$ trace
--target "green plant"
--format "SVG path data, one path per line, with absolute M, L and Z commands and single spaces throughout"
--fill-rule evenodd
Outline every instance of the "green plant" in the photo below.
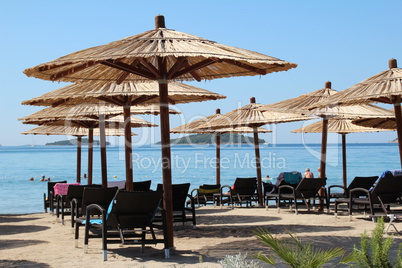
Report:
M 223 268 L 257 268 L 259 267 L 257 262 L 253 261 L 247 262 L 249 261 L 246 261 L 247 254 L 243 254 L 239 253 L 238 255 L 233 255 L 235 256 L 229 255 L 227 255 L 224 260 L 219 261 L 219 265 L 220 263 Z
M 352 254 L 354 260 L 358 267 L 383 268 L 389 268 L 391 267 L 402 268 L 402 242 L 399 247 L 395 262 L 393 263 L 389 260 L 389 256 L 392 245 L 394 240 L 393 237 L 383 238 L 384 228 L 384 220 L 381 216 L 377 222 L 376 226 L 372 232 L 371 240 L 368 236 L 366 231 L 361 235 L 361 239 L 360 244 L 361 249 L 359 249 L 355 246 Z
M 254 232 L 260 241 L 269 246 L 283 262 L 287 263 L 290 267 L 299 268 L 311 268 L 320 267 L 336 258 L 341 257 L 339 263 L 345 263 L 351 261 L 350 256 L 345 256 L 345 251 L 338 247 L 336 248 L 324 250 L 313 246 L 309 242 L 304 244 L 289 232 L 290 240 L 276 238 L 268 231 L 262 228 L 259 228 Z M 260 252 L 253 257 L 275 266 L 277 265 L 273 256 L 267 256 Z

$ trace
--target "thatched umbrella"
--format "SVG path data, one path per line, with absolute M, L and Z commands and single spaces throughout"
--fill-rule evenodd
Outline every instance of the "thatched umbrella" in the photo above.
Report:
M 199 119 L 184 125 L 179 126 L 170 130 L 171 133 L 193 133 L 204 134 L 211 133 L 215 135 L 216 157 L 216 184 L 220 184 L 220 140 L 222 134 L 229 133 L 253 133 L 254 129 L 250 127 L 229 127 L 217 129 L 204 129 L 199 127 L 205 125 L 208 121 L 223 117 L 220 112 L 220 109 L 216 109 L 216 113 L 212 115 Z M 258 133 L 268 133 L 273 131 L 262 128 L 258 128 Z
M 370 127 L 375 128 L 380 130 L 383 129 L 387 129 L 394 130 L 394 132 L 397 128 L 396 124 L 396 120 L 394 112 L 394 109 L 390 109 L 390 116 L 386 117 L 376 118 L 361 118 L 353 120 L 352 123 L 359 126 L 366 127 Z
M 155 29 L 100 46 L 87 49 L 73 53 L 49 62 L 24 70 L 25 75 L 47 80 L 73 82 L 86 80 L 112 82 L 118 85 L 128 81 L 157 81 L 159 85 L 160 111 L 161 117 L 162 170 L 164 197 L 164 207 L 167 213 L 167 230 L 169 241 L 169 247 L 173 247 L 173 226 L 171 160 L 168 106 L 169 100 L 168 81 L 179 80 L 207 80 L 226 77 L 264 75 L 272 72 L 285 71 L 298 65 L 251 51 L 219 44 L 196 36 L 172 30 L 166 29 L 164 17 L 160 15 L 155 17 Z M 127 111 L 132 103 L 131 97 L 128 97 L 124 104 Z
M 290 122 L 313 119 L 314 117 L 293 113 L 277 112 L 272 110 L 266 111 L 258 110 L 264 105 L 255 103 L 255 98 L 252 97 L 249 104 L 225 114 L 221 117 L 209 121 L 200 127 L 203 129 L 212 129 L 240 127 L 245 126 L 253 129 L 253 133 L 255 152 L 256 164 L 258 195 L 259 204 L 263 205 L 262 186 L 262 181 L 260 159 L 260 154 L 258 138 L 258 128 L 266 124 L 275 124 L 279 123 Z
M 56 107 L 50 107 L 43 109 L 28 116 L 28 120 L 39 120 L 43 119 L 47 121 L 64 119 L 68 122 L 78 117 L 91 118 L 99 121 L 99 126 L 103 126 L 104 118 L 108 118 L 123 114 L 123 107 L 103 102 L 98 100 L 98 103 L 76 104 L 73 99 L 69 101 L 60 101 Z M 107 172 L 105 136 L 104 134 L 103 127 L 100 127 L 101 152 L 102 180 L 106 181 Z M 138 106 L 134 107 L 130 110 L 131 114 L 152 114 L 156 115 L 160 113 L 158 107 L 155 105 L 149 105 L 145 106 Z M 37 97 L 36 98 L 22 102 L 22 104 L 30 104 L 34 103 L 37 105 L 44 105 L 44 103 L 51 103 L 49 97 Z M 132 127 L 155 126 L 157 125 L 147 125 L 147 122 L 136 118 L 134 124 L 130 123 Z M 169 108 L 169 113 L 174 114 L 179 114 L 180 112 L 170 109 Z M 91 181 L 92 178 L 92 168 L 88 175 Z M 92 154 L 92 144 L 90 140 L 90 148 L 89 153 Z M 125 119 L 119 118 L 123 121 L 119 122 L 124 125 Z M 51 94 L 47 93 L 49 95 L 58 95 L 52 91 Z M 92 162 L 92 156 L 90 156 L 88 160 Z M 89 135 L 90 139 L 94 135 Z
M 90 103 L 108 102 L 123 108 L 119 108 L 125 116 L 124 120 L 128 126 L 130 117 L 126 117 L 129 113 L 134 114 L 144 113 L 141 111 L 151 109 L 152 113 L 156 115 L 160 113 L 160 106 L 155 109 L 156 103 L 160 104 L 159 95 L 158 83 L 154 82 L 141 82 L 135 83 L 131 81 L 125 82 L 121 84 L 111 83 L 105 84 L 105 81 L 91 81 L 72 84 L 52 91 L 27 101 L 22 102 L 22 104 L 33 105 L 49 105 L 56 106 L 67 103 L 71 104 Z M 178 103 L 198 102 L 225 98 L 225 96 L 214 93 L 207 90 L 181 83 L 173 82 L 169 84 L 169 103 L 173 104 Z M 130 135 L 125 135 L 125 151 L 126 179 L 129 191 L 133 181 L 132 158 L 132 144 Z M 130 132 L 129 127 L 125 127 L 126 134 Z M 175 112 L 169 109 L 170 114 Z
M 22 134 L 27 135 L 69 135 L 73 136 L 77 138 L 77 163 L 76 182 L 79 183 L 81 182 L 81 165 L 82 137 L 90 135 L 90 129 L 86 128 L 74 126 L 57 126 L 45 125 L 26 131 L 22 132 Z M 124 136 L 124 131 L 119 128 L 106 128 L 105 133 L 106 136 Z M 99 128 L 93 129 L 93 135 L 98 136 L 101 134 Z M 136 134 L 131 133 L 135 136 Z
M 101 128 L 102 122 L 104 130 L 106 126 L 117 128 L 121 128 L 124 121 L 123 116 L 115 116 L 101 120 L 98 118 L 91 116 L 75 116 L 71 113 L 70 116 L 62 116 L 52 115 L 47 117 L 39 116 L 40 112 L 38 112 L 32 115 L 24 117 L 19 119 L 25 124 L 45 125 L 58 126 L 72 126 L 88 128 L 89 132 L 88 151 L 88 184 L 92 184 L 93 138 L 93 130 L 99 127 L 101 134 L 104 139 L 104 132 Z M 102 185 L 107 188 L 107 176 L 106 153 L 106 143 L 101 141 L 102 179 Z M 154 127 L 158 125 L 150 123 L 145 120 L 131 116 L 130 127 Z M 47 108 L 43 110 L 52 109 L 56 109 L 54 108 Z M 49 114 L 47 110 L 44 114 Z
M 328 99 L 322 102 L 314 104 L 311 108 L 321 107 L 330 105 L 331 106 L 335 106 L 343 104 L 351 104 L 368 103 L 372 102 L 393 104 L 397 129 L 397 136 L 399 141 L 402 140 L 402 119 L 401 108 L 402 86 L 402 68 L 398 68 L 396 59 L 391 59 L 389 62 L 389 69 L 364 80 L 360 83 L 356 84 L 349 88 L 344 90 L 335 96 Z M 402 143 L 398 142 L 400 157 L 400 162 L 402 167 Z
M 326 177 L 326 164 L 327 138 L 328 118 L 327 116 L 323 116 L 308 111 L 307 107 L 315 103 L 323 100 L 333 95 L 339 93 L 335 90 L 331 89 L 331 82 L 327 81 L 325 84 L 324 88 L 293 98 L 282 101 L 272 104 L 267 105 L 261 108 L 261 110 L 270 109 L 281 111 L 288 111 L 297 113 L 310 114 L 322 117 L 322 137 L 321 148 L 320 171 L 320 177 Z
M 373 132 L 382 131 L 392 131 L 388 129 L 378 129 L 366 127 L 358 126 L 352 123 L 352 120 L 338 117 L 339 118 L 333 118 L 328 120 L 328 126 L 327 131 L 331 133 L 339 133 L 342 137 L 342 152 L 343 174 L 343 186 L 347 189 L 347 171 L 346 150 L 346 134 L 353 133 Z M 322 133 L 323 128 L 321 122 L 316 122 L 311 124 L 295 130 L 291 131 L 293 133 Z
M 23 132 L 20 134 L 29 135 L 65 135 L 79 137 L 89 136 L 89 129 L 87 128 L 76 126 L 72 126 L 50 125 L 44 125 L 39 127 L 37 127 Z M 105 134 L 108 136 L 124 136 L 124 131 L 120 128 L 106 128 Z M 99 136 L 100 134 L 99 128 L 95 128 L 93 132 L 94 136 Z M 132 136 L 136 136 L 137 134 L 132 133 Z
M 325 84 L 324 88 L 293 98 L 268 105 L 264 108 L 280 109 L 289 111 L 300 112 L 317 116 L 323 119 L 321 128 L 322 136 L 321 150 L 320 167 L 320 177 L 326 177 L 326 159 L 327 149 L 328 123 L 330 118 L 347 119 L 353 119 L 361 117 L 377 117 L 390 115 L 388 111 L 382 108 L 372 105 L 345 105 L 333 107 L 327 106 L 309 110 L 308 108 L 318 102 L 323 102 L 328 99 L 338 95 L 338 91 L 331 89 L 332 83 L 328 81 Z

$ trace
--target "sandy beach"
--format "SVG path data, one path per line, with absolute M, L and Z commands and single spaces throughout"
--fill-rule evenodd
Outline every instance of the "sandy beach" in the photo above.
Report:
M 261 251 L 268 253 L 268 247 L 258 241 L 253 232 L 257 227 L 266 228 L 277 237 L 288 237 L 286 229 L 305 242 L 310 241 L 315 245 L 324 248 L 340 246 L 349 251 L 359 243 L 361 234 L 366 230 L 370 233 L 375 226 L 373 222 L 362 215 L 356 214 L 351 222 L 347 214 L 336 216 L 302 209 L 298 215 L 286 209 L 282 209 L 279 214 L 276 208 L 237 208 L 233 209 L 208 206 L 197 208 L 197 229 L 193 230 L 189 222 L 183 227 L 181 223 L 175 226 L 175 250 L 172 254 L 170 259 L 165 259 L 162 245 L 153 246 L 147 246 L 144 253 L 140 253 L 140 247 L 131 245 L 123 246 L 113 244 L 108 246 L 108 262 L 103 262 L 102 257 L 100 239 L 91 239 L 89 245 L 89 252 L 85 255 L 83 247 L 83 235 L 81 235 L 78 248 L 75 248 L 73 233 L 68 219 L 64 225 L 56 221 L 56 217 L 48 213 L 17 215 L 0 215 L 0 267 L 6 267 L 221 267 L 217 261 L 224 259 L 226 255 L 236 255 L 241 252 L 250 255 Z M 395 235 L 395 245 L 402 242 L 401 236 Z M 397 229 L 402 228 L 402 223 L 396 223 Z

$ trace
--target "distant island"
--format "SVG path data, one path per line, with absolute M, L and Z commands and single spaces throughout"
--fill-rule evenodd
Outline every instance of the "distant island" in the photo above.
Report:
M 193 135 L 189 135 L 179 138 L 175 139 L 171 139 L 171 144 L 215 144 L 215 135 L 213 134 L 195 134 Z M 221 144 L 254 144 L 254 138 L 244 135 L 232 133 L 228 133 L 226 134 L 222 134 L 221 137 Z M 258 139 L 260 144 L 261 144 L 265 143 L 265 139 Z M 156 143 L 160 145 L 161 142 Z
M 50 143 L 47 143 L 44 145 L 49 146 L 66 146 L 77 145 L 77 139 L 69 139 L 71 140 L 66 140 L 58 141 Z M 88 140 L 87 138 L 83 138 L 82 140 L 82 144 L 88 144 Z M 98 140 L 94 140 L 93 143 L 93 145 L 97 145 L 98 146 L 100 145 L 100 141 Z M 106 145 L 110 145 L 110 142 L 106 142 Z

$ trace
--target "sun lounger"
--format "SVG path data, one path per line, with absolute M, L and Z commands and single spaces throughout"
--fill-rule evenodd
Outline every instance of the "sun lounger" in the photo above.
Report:
M 392 214 L 391 205 L 395 203 L 400 200 L 402 192 L 402 175 L 396 175 L 395 177 L 391 171 L 385 171 L 381 176 L 378 181 L 373 188 L 368 190 L 363 188 L 355 188 L 350 190 L 350 194 L 349 198 L 343 198 L 335 200 L 335 216 L 338 212 L 338 205 L 341 203 L 347 203 L 348 207 L 349 215 L 352 216 L 352 210 L 356 207 L 360 208 L 363 207 L 363 212 L 366 212 L 367 208 L 368 208 L 370 215 L 374 217 L 378 212 L 382 213 L 386 215 Z M 353 193 L 360 192 L 366 193 L 363 197 L 361 196 L 357 196 Z
M 67 183 L 67 181 L 48 181 L 47 184 L 47 193 L 48 194 L 44 193 L 44 209 L 45 213 L 47 212 L 47 208 L 49 208 L 52 215 L 53 215 L 55 206 L 56 206 L 56 195 L 54 195 L 54 188 L 55 184 L 60 183 Z
M 315 205 L 315 200 L 318 199 L 327 206 L 327 210 L 329 214 L 329 203 L 326 194 L 326 189 L 323 196 L 319 195 L 319 191 L 322 189 L 325 189 L 326 182 L 326 178 L 303 178 L 296 187 L 288 185 L 283 185 L 278 188 L 278 211 L 282 200 L 287 200 L 290 202 L 290 206 L 295 205 L 295 213 L 298 214 L 298 207 L 299 203 L 296 201 L 301 200 L 305 205 L 309 212 L 310 211 L 311 205 Z M 285 189 L 288 192 L 284 192 Z M 313 203 L 310 202 L 313 201 Z
M 278 206 L 277 201 L 278 203 L 278 188 L 283 185 L 289 185 L 293 187 L 297 187 L 302 178 L 301 172 L 293 171 L 291 172 L 281 172 L 277 178 L 277 180 L 275 184 L 264 183 L 264 196 L 266 208 L 268 208 L 269 202 L 269 200 L 275 200 L 275 204 Z M 285 192 L 291 193 L 291 191 L 286 189 L 282 189 L 282 193 L 287 193 Z
M 173 214 L 173 222 L 182 222 L 184 227 L 185 222 L 191 221 L 193 225 L 193 229 L 197 229 L 196 228 L 195 203 L 194 198 L 188 194 L 190 185 L 190 183 L 185 183 L 181 184 L 172 184 Z M 157 187 L 157 191 L 163 191 L 163 185 L 158 183 Z M 161 221 L 161 215 L 157 215 L 154 221 Z M 190 200 L 190 204 L 188 206 L 186 203 L 187 198 Z
M 147 180 L 145 181 L 139 181 L 133 182 L 133 191 L 149 191 L 151 186 L 151 180 Z
M 221 192 L 221 185 L 219 184 L 203 184 L 198 188 L 194 189 L 191 191 L 191 195 L 198 206 L 202 205 L 206 205 L 209 203 L 214 204 L 216 196 L 216 194 L 220 194 Z M 187 201 L 187 205 L 190 205 L 191 200 L 189 198 Z
M 87 207 L 87 215 L 85 221 L 85 246 L 87 249 L 89 238 L 96 237 L 88 232 L 92 229 L 100 229 L 102 234 L 102 248 L 105 262 L 107 259 L 107 244 L 112 243 L 121 243 L 122 245 L 133 244 L 140 244 L 142 253 L 146 244 L 151 244 L 164 243 L 165 257 L 169 258 L 168 238 L 166 228 L 166 218 L 164 210 L 162 210 L 162 224 L 155 224 L 154 219 L 162 199 L 162 192 L 154 191 L 119 191 L 111 202 L 108 209 L 93 203 Z M 163 238 L 157 238 L 154 229 L 161 229 L 163 233 Z M 95 211 L 101 214 L 101 219 L 94 218 L 90 215 Z M 145 233 L 150 233 L 150 237 L 149 236 Z
M 228 188 L 230 192 L 226 193 L 222 193 L 221 198 L 227 198 L 229 203 L 234 207 L 238 203 L 241 207 L 244 202 L 246 205 L 246 207 L 251 206 L 253 202 L 258 202 L 257 187 L 257 177 L 252 177 L 248 178 L 237 178 L 232 186 L 226 185 L 221 188 Z
M 352 181 L 348 186 L 347 188 L 343 188 L 345 187 L 341 185 L 332 185 L 328 187 L 327 188 L 328 192 L 327 196 L 328 196 L 330 203 L 332 198 L 334 201 L 337 200 L 336 202 L 341 203 L 346 200 L 346 204 L 348 202 L 349 194 L 350 190 L 356 188 L 363 188 L 367 190 L 368 190 L 373 187 L 378 178 L 378 176 L 371 176 L 367 177 L 355 177 Z M 355 191 L 354 193 L 355 197 L 361 196 L 365 196 L 366 194 L 365 192 L 361 192 Z M 333 188 L 334 189 L 340 189 L 343 191 L 334 192 Z
M 86 212 L 83 216 L 87 214 L 87 207 L 92 204 L 96 204 L 101 207 L 103 207 L 106 211 L 119 188 L 115 187 L 107 188 L 97 188 L 85 187 L 84 190 L 82 200 L 82 205 L 81 205 L 83 213 Z M 75 220 L 75 246 L 78 247 L 79 227 L 85 225 L 86 217 L 77 217 Z M 100 213 L 95 213 L 98 211 L 93 212 L 99 217 Z

